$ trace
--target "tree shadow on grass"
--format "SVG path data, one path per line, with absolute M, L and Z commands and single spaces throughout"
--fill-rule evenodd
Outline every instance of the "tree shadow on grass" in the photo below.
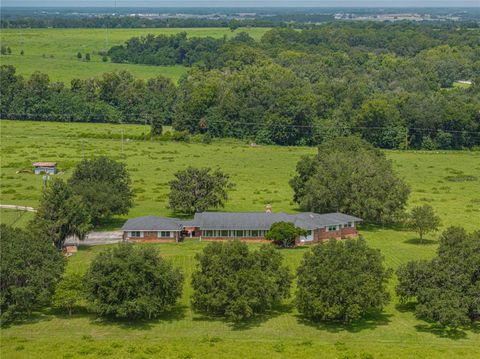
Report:
M 416 245 L 426 245 L 424 246 L 438 244 L 438 242 L 437 240 L 425 239 L 421 240 L 418 238 L 410 238 L 412 239 L 405 240 L 404 243 Z
M 441 338 L 445 338 L 453 340 L 467 339 L 467 334 L 465 330 L 457 328 L 449 328 L 433 323 L 428 323 L 426 324 L 419 324 L 415 325 L 415 329 L 419 332 L 431 333 Z M 468 328 L 463 328 L 466 329 Z
M 232 330 L 239 331 L 247 330 L 256 327 L 258 327 L 267 321 L 271 319 L 279 316 L 286 313 L 291 312 L 293 305 L 291 304 L 281 304 L 263 313 L 257 314 L 250 318 L 243 320 L 239 322 L 234 322 L 222 316 L 208 315 L 210 314 L 200 313 L 200 315 L 193 318 L 193 321 L 206 321 L 210 322 L 219 321 L 226 323 Z
M 184 319 L 187 306 L 183 306 L 177 305 L 169 311 L 163 313 L 159 316 L 155 318 L 149 319 L 126 319 L 111 317 L 95 317 L 91 319 L 91 324 L 95 325 L 104 326 L 119 326 L 124 329 L 137 330 L 150 330 L 153 326 L 155 324 L 162 322 L 172 322 Z
M 13 320 L 9 321 L 1 321 L 1 327 L 2 329 L 14 326 L 18 326 L 36 324 L 42 322 L 46 322 L 50 321 L 55 317 L 47 310 L 39 312 L 34 312 L 29 315 L 23 313 L 16 316 Z
M 405 227 L 400 223 L 388 224 L 381 225 L 375 224 L 363 223 L 359 225 L 358 229 L 361 231 L 376 232 L 384 230 L 405 231 L 406 231 Z
M 336 321 L 329 322 L 315 321 L 311 319 L 304 317 L 300 315 L 296 315 L 298 322 L 305 325 L 312 327 L 319 330 L 324 330 L 333 333 L 338 333 L 344 331 L 352 333 L 356 333 L 360 332 L 364 330 L 370 330 L 375 329 L 380 326 L 384 326 L 390 324 L 390 318 L 393 315 L 380 311 L 375 311 L 369 313 L 363 318 L 347 324 L 342 322 Z
M 402 313 L 409 312 L 414 312 L 416 307 L 417 303 L 413 301 L 408 301 L 410 302 L 403 303 L 399 303 L 395 305 L 395 309 L 400 312 Z

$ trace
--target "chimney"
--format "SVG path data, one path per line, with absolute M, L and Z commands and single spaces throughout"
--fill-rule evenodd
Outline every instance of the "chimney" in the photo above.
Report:
M 271 204 L 267 204 L 265 207 L 265 212 L 268 213 L 272 213 L 272 206 Z

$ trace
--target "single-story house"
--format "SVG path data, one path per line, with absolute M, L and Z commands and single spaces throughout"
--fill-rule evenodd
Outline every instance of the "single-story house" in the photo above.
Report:
M 137 241 L 177 241 L 187 238 L 197 238 L 201 240 L 219 240 L 238 239 L 250 241 L 264 241 L 266 233 L 275 222 L 289 222 L 307 231 L 307 235 L 299 238 L 298 243 L 312 243 L 335 238 L 354 237 L 358 235 L 356 226 L 363 219 L 340 213 L 320 214 L 309 212 L 295 214 L 262 212 L 203 212 L 196 213 L 193 220 L 185 220 L 152 216 L 140 217 L 127 220 L 122 228 L 124 240 Z
M 55 162 L 35 162 L 31 165 L 34 167 L 34 173 L 37 174 L 45 173 L 48 174 L 55 174 L 57 171 L 57 167 L 56 169 L 57 163 Z

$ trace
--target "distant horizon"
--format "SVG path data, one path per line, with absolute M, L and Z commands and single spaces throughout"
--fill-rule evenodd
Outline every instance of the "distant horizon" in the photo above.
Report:
M 397 9 L 402 8 L 427 8 L 431 9 L 440 8 L 480 8 L 480 0 L 374 0 L 285 0 L 167 0 L 140 0 L 136 1 L 130 0 L 26 0 L 3 0 L 0 7 L 19 8 L 264 8 L 316 8 L 320 9 L 335 8 L 356 8 L 360 9 L 371 8 L 373 9 L 382 8 L 386 9 L 391 8 Z
M 34 9 L 50 8 L 65 9 L 88 8 L 122 9 L 129 9 L 140 8 L 144 9 L 148 8 L 153 9 L 171 9 L 186 8 L 193 9 L 198 8 L 229 9 L 233 8 L 240 9 L 255 9 L 253 8 L 264 9 L 331 9 L 345 8 L 354 9 L 480 9 L 480 6 L 465 5 L 461 6 L 414 6 L 415 5 L 407 6 L 350 6 L 346 5 L 330 6 L 292 6 L 288 5 L 280 6 L 213 6 L 202 5 L 192 6 L 179 5 L 175 6 L 115 6 L 88 5 L 82 6 L 67 6 L 49 5 L 35 6 L 31 5 L 25 6 L 11 5 L 7 3 L 7 5 L 0 5 L 0 8 Z

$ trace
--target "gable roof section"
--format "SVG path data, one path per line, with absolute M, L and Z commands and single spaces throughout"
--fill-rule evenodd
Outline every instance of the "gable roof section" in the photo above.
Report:
M 180 221 L 174 218 L 169 218 L 154 216 L 143 216 L 145 217 L 140 217 L 128 219 L 126 223 L 123 225 L 122 230 L 127 231 L 147 231 L 170 230 L 181 230 L 182 228 Z

